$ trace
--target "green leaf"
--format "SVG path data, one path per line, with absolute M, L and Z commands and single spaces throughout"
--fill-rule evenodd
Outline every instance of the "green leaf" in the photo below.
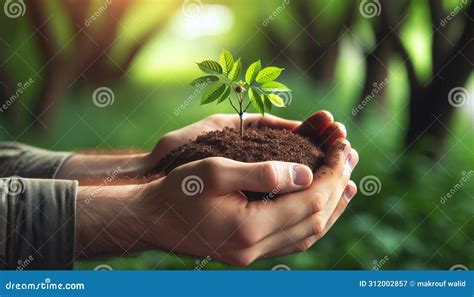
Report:
M 261 89 L 257 88 L 254 88 L 254 92 L 259 94 L 261 100 L 264 104 L 265 109 L 269 112 L 271 112 L 272 106 L 272 104 L 265 93 Z
M 222 74 L 222 68 L 218 62 L 210 60 L 206 60 L 198 64 L 197 62 L 197 64 L 202 71 L 209 74 Z
M 272 106 L 272 104 L 268 97 L 269 96 L 267 96 L 263 94 L 260 94 L 261 98 L 264 103 L 265 108 L 270 112 L 271 112 Z
M 232 89 L 228 86 L 227 85 L 225 90 L 218 100 L 217 103 L 218 104 L 222 102 L 228 98 L 230 94 L 231 90 Z
M 236 80 L 239 76 L 241 71 L 242 63 L 241 65 L 241 60 L 240 58 L 233 64 L 232 68 L 228 74 L 228 78 L 232 81 Z
M 279 107 L 285 107 L 285 105 L 281 97 L 275 94 L 268 94 L 267 96 L 271 103 L 276 106 Z
M 245 79 L 248 84 L 250 84 L 254 81 L 261 69 L 261 64 L 260 60 L 258 60 L 250 65 L 247 70 L 245 75 Z
M 262 88 L 264 91 L 273 92 L 287 92 L 291 91 L 288 87 L 281 83 L 275 81 L 272 81 L 262 84 Z
M 252 88 L 249 88 L 248 93 L 249 99 L 255 109 L 262 115 L 264 115 L 264 104 L 260 95 L 255 92 Z
M 256 81 L 259 83 L 264 83 L 272 81 L 278 77 L 284 69 L 285 68 L 272 67 L 274 66 L 270 67 L 267 67 L 261 70 L 258 74 L 256 78 Z
M 224 74 L 227 74 L 232 69 L 234 62 L 234 60 L 232 54 L 228 51 L 224 49 L 223 48 L 220 54 L 219 61 L 219 62 L 222 68 Z
M 210 83 L 216 81 L 220 80 L 219 79 L 217 76 L 211 75 L 207 75 L 209 76 L 204 76 L 194 79 L 190 84 L 194 86 L 198 84 Z
M 205 90 L 201 98 L 201 105 L 207 104 L 219 99 L 224 92 L 226 87 L 228 87 L 224 84 L 222 83 L 215 83 L 213 84 L 207 88 Z

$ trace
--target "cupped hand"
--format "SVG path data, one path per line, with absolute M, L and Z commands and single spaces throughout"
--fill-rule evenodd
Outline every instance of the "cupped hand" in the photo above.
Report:
M 244 163 L 217 157 L 196 161 L 177 167 L 167 176 L 150 183 L 144 195 L 140 196 L 135 203 L 138 217 L 148 221 L 149 231 L 143 239 L 148 246 L 160 247 L 175 252 L 204 257 L 238 265 L 247 265 L 260 258 L 287 254 L 307 249 L 327 232 L 345 209 L 349 201 L 356 194 L 356 187 L 349 179 L 352 170 L 358 162 L 358 156 L 346 139 L 338 139 L 327 151 L 324 165 L 313 174 L 309 168 L 303 165 L 273 161 L 254 163 Z M 279 193 L 278 199 L 249 202 L 240 190 Z M 307 132 L 299 123 L 295 125 L 287 122 L 288 126 Z M 275 119 L 267 116 L 267 121 Z
M 306 136 L 321 144 L 324 148 L 328 148 L 337 138 L 346 138 L 346 129 L 341 123 L 335 122 L 332 114 L 327 111 L 320 111 L 315 113 L 303 122 L 284 119 L 268 114 L 262 116 L 259 114 L 245 114 L 245 127 L 259 127 L 264 126 L 277 129 L 284 129 L 291 130 L 298 134 Z M 155 164 L 168 153 L 172 150 L 190 141 L 195 139 L 200 135 L 207 132 L 215 130 L 221 130 L 227 127 L 239 129 L 239 117 L 235 114 L 216 114 L 180 129 L 171 132 L 167 134 L 160 140 L 151 153 L 146 157 L 146 164 Z

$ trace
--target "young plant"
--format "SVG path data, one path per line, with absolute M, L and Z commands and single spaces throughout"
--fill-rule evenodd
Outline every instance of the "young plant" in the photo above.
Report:
M 200 69 L 208 75 L 197 78 L 190 83 L 194 86 L 199 85 L 204 89 L 202 93 L 201 101 L 201 105 L 207 104 L 217 101 L 218 105 L 227 99 L 232 107 L 239 116 L 240 120 L 240 135 L 243 139 L 244 131 L 244 124 L 243 115 L 251 104 L 263 117 L 265 110 L 271 111 L 272 105 L 279 107 L 285 107 L 284 102 L 278 93 L 291 91 L 288 87 L 279 82 L 275 81 L 284 69 L 272 66 L 266 67 L 262 69 L 260 59 L 249 66 L 245 72 L 245 81 L 239 80 L 242 70 L 241 58 L 235 60 L 230 52 L 223 49 L 220 54 L 219 61 L 207 60 L 197 64 Z M 245 101 L 246 97 L 248 97 L 248 102 Z

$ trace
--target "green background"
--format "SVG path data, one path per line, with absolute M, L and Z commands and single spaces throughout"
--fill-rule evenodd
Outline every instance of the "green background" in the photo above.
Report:
M 15 103 L 18 113 L 15 117 L 17 124 L 0 114 L 0 139 L 4 141 L 18 141 L 58 151 L 97 149 L 133 148 L 145 151 L 151 150 L 162 135 L 215 113 L 232 113 L 231 107 L 224 104 L 200 107 L 198 98 L 177 115 L 173 112 L 195 91 L 188 83 L 200 73 L 194 62 L 210 58 L 216 59 L 222 47 L 241 57 L 245 66 L 256 60 L 287 68 L 280 79 L 293 90 L 291 103 L 284 109 L 274 108 L 272 113 L 286 118 L 302 120 L 322 108 L 331 111 L 336 120 L 345 123 L 352 146 L 360 153 L 360 162 L 352 177 L 357 184 L 364 176 L 375 175 L 381 182 L 380 192 L 371 196 L 358 193 L 344 214 L 326 236 L 305 252 L 273 259 L 258 261 L 244 269 L 269 269 L 280 263 L 295 269 L 448 269 L 457 263 L 474 268 L 473 243 L 474 233 L 473 216 L 474 178 L 465 184 L 444 205 L 440 200 L 459 183 L 463 173 L 474 169 L 474 102 L 456 109 L 441 155 L 435 160 L 418 153 L 408 154 L 404 139 L 407 126 L 408 99 L 407 77 L 403 61 L 397 56 L 389 61 L 385 101 L 381 105 L 375 97 L 363 110 L 364 117 L 356 118 L 351 113 L 361 96 L 365 70 L 363 51 L 374 44 L 374 35 L 368 19 L 358 17 L 353 26 L 339 40 L 340 51 L 333 79 L 325 83 L 312 79 L 282 55 L 276 57 L 269 52 L 262 22 L 283 3 L 279 1 L 217 1 L 200 3 L 200 27 L 194 29 L 180 5 L 172 12 L 163 1 L 140 1 L 128 12 L 120 27 L 120 36 L 113 45 L 110 59 L 119 61 L 137 35 L 155 19 L 167 14 L 173 14 L 171 20 L 142 47 L 123 79 L 110 78 L 99 85 L 87 82 L 68 87 L 61 103 L 49 122 L 39 125 L 31 115 L 31 106 L 37 100 L 40 87 L 45 81 L 34 38 L 27 39 L 33 32 L 26 17 L 11 20 L 2 15 L 1 36 L 9 45 L 3 46 L 4 64 L 12 82 L 25 82 L 31 77 L 36 81 Z M 426 80 L 431 74 L 431 62 L 428 54 L 431 32 L 426 1 L 414 1 L 410 7 L 402 33 L 420 80 Z M 110 257 L 76 262 L 75 269 L 92 269 L 100 264 L 108 264 L 114 269 L 194 269 L 201 259 L 159 251 L 147 251 L 119 257 Z M 291 1 L 271 22 L 288 44 L 302 30 L 301 21 L 292 11 Z M 56 1 L 48 1 L 55 34 L 68 53 L 70 37 L 63 12 Z M 345 1 L 317 1 L 315 5 L 326 8 L 314 25 L 324 27 L 340 21 Z M 111 87 L 115 95 L 114 104 L 103 108 L 94 106 L 91 93 L 99 86 Z M 242 269 L 210 260 L 203 269 Z M 465 87 L 473 94 L 473 74 Z M 455 7 L 457 1 L 446 1 L 447 7 Z M 300 47 L 298 38 L 289 46 Z M 73 54 L 68 63 L 75 63 Z

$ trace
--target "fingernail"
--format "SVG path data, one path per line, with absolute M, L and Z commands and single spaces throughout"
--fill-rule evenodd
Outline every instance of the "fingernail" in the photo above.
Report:
M 300 186 L 305 186 L 310 184 L 312 180 L 312 173 L 309 167 L 302 165 L 296 165 L 292 167 L 291 172 L 293 183 Z
M 345 162 L 343 172 L 344 175 L 350 175 L 353 169 L 353 168 L 350 161 L 351 155 L 349 155 L 349 156 Z
M 357 158 L 358 154 L 357 151 L 352 148 L 351 149 L 348 158 L 352 171 L 355 167 L 357 162 Z
M 351 170 L 354 170 L 356 158 L 355 160 L 354 156 L 352 154 L 348 154 L 350 155 L 347 158 L 347 162 L 351 172 L 353 171 Z
M 341 131 L 343 131 L 343 134 L 346 135 L 347 135 L 347 130 L 344 124 L 338 123 L 338 126 Z
M 350 200 L 351 199 L 355 196 L 356 193 L 356 189 L 355 188 L 351 186 L 347 186 L 344 192 L 345 197 Z

